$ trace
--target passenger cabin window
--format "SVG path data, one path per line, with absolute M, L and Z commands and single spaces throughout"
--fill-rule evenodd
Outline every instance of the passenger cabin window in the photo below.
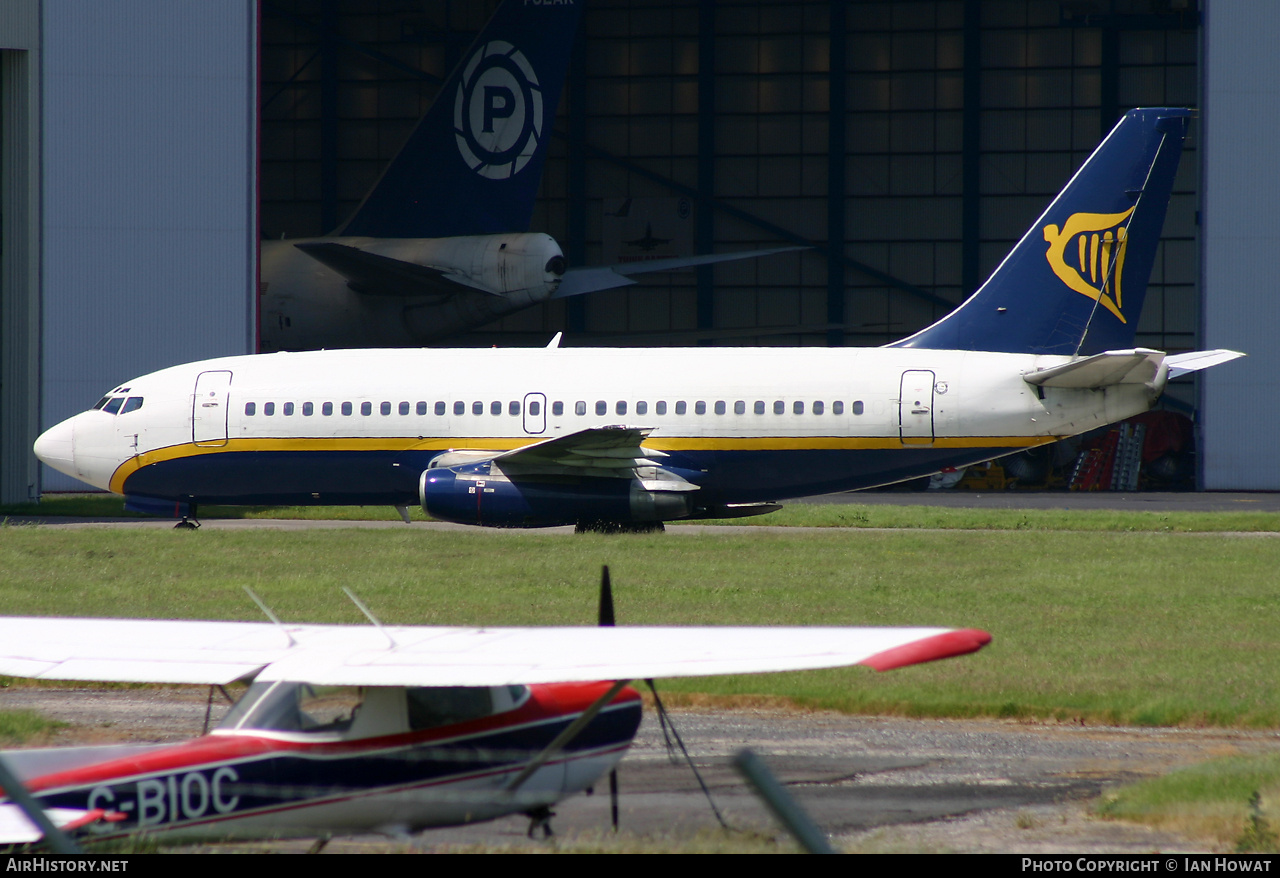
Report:
M 411 409 L 411 404 L 407 401 L 403 401 L 399 403 L 398 411 L 401 416 L 409 416 Z M 426 414 L 426 403 L 419 403 L 420 410 L 418 414 Z
M 637 401 L 635 405 L 635 413 L 638 415 L 643 415 L 647 414 L 648 405 L 646 401 Z
M 739 415 L 745 414 L 746 409 L 746 405 L 745 401 L 738 400 L 734 404 L 734 414 Z
M 864 410 L 864 405 L 861 400 L 857 400 L 852 403 L 852 413 L 855 415 L 862 415 Z
M 463 415 L 465 412 L 465 403 L 461 401 L 455 401 L 453 408 L 453 414 L 456 416 Z
M 667 405 L 666 401 L 659 401 L 655 403 L 655 413 L 658 415 L 666 415 L 667 411 Z
M 512 416 L 516 416 L 520 415 L 521 405 L 519 401 L 511 401 L 508 405 L 508 414 Z M 537 414 L 531 411 L 530 414 Z
M 695 402 L 695 415 L 705 415 L 707 410 L 706 402 L 700 400 Z
M 805 405 L 803 401 L 795 401 L 793 405 L 793 414 L 803 414 L 805 409 Z
M 292 416 L 295 412 L 295 404 L 292 402 L 287 402 L 283 404 L 282 411 L 284 416 Z
M 267 416 L 274 416 L 275 410 L 275 406 L 274 402 L 265 402 L 263 408 L 263 414 Z
M 322 404 L 322 416 L 331 416 L 333 413 L 333 406 L 332 402 L 326 402 Z
M 502 414 L 503 405 L 501 401 L 493 401 L 490 405 L 490 413 L 494 416 L 498 416 Z
M 314 412 L 314 404 L 311 402 L 304 402 L 302 406 L 302 412 L 303 416 L 313 416 Z
M 247 416 L 254 416 L 256 412 L 256 404 L 253 402 L 247 402 L 244 407 L 244 414 Z M 110 404 L 109 404 L 106 410 L 114 413 Z M 115 408 L 118 409 L 120 405 L 116 405 Z
M 345 400 L 341 405 L 341 413 L 345 416 L 351 416 L 353 413 L 353 403 Z
M 837 400 L 832 402 L 832 415 L 839 415 L 843 414 L 843 409 L 844 405 L 842 401 Z
M 446 403 L 442 401 L 436 401 L 434 407 L 434 413 L 438 416 L 444 416 L 446 413 Z M 426 407 L 425 403 L 420 403 L 420 414 L 426 414 Z
M 585 401 L 577 401 L 575 404 L 575 414 L 581 416 L 587 415 L 587 406 Z
M 675 402 L 675 415 L 682 415 L 686 414 L 687 408 L 687 403 L 683 400 Z
M 491 715 L 495 711 L 492 690 L 486 687 L 422 687 L 406 689 L 409 724 L 411 730 L 419 730 L 477 719 Z
M 552 415 L 558 417 L 563 416 L 564 412 L 564 405 L 563 401 L 553 401 L 551 409 Z
M 382 401 L 379 408 L 381 416 L 388 416 L 391 414 L 392 404 L 388 401 Z M 408 414 L 408 404 L 404 403 L 404 410 L 401 414 Z
M 123 414 L 138 410 L 142 407 L 144 398 L 140 397 L 128 397 L 121 409 L 121 414 Z
M 762 400 L 758 400 L 754 402 L 753 411 L 755 415 L 764 415 L 766 412 L 766 403 Z
M 615 409 L 617 415 L 621 416 L 626 415 L 627 411 L 627 405 L 626 401 L 617 401 Z
M 602 400 L 598 400 L 595 405 L 595 412 L 598 416 L 606 414 L 608 409 L 607 402 Z
M 773 413 L 776 415 L 781 415 L 785 413 L 785 402 L 782 400 L 776 400 L 773 404 Z
M 812 409 L 812 413 L 815 415 L 822 415 L 824 412 L 824 405 L 823 401 L 814 401 Z
M 472 406 L 472 414 L 478 416 L 483 415 L 484 411 L 484 403 L 480 401 L 475 401 Z
M 726 403 L 722 400 L 714 402 L 714 410 L 716 415 L 724 415 L 726 412 Z
M 540 402 L 536 400 L 532 400 L 529 404 L 528 409 L 528 413 L 532 416 L 537 417 L 541 411 L 541 406 Z M 519 414 L 519 403 L 511 403 L 516 409 L 515 414 Z
M 362 416 L 368 416 L 372 414 L 372 405 L 370 401 L 366 401 L 361 403 L 360 410 Z

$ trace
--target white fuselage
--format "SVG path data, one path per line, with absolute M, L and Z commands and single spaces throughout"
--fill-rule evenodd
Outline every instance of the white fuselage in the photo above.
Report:
M 1083 432 L 1145 411 L 1163 388 L 1167 370 L 1161 366 L 1153 382 L 1094 389 L 1030 386 L 1022 376 L 1069 361 L 1070 357 L 903 349 L 745 348 L 605 349 L 533 349 L 345 350 L 230 357 L 177 366 L 135 379 L 109 395 L 122 400 L 79 415 L 49 430 L 36 445 L 42 461 L 100 488 L 129 495 L 196 502 L 415 503 L 418 477 L 437 455 L 450 450 L 508 450 L 610 424 L 653 428 L 643 447 L 664 453 L 656 462 L 698 485 L 700 504 L 760 502 L 885 484 L 987 459 Z

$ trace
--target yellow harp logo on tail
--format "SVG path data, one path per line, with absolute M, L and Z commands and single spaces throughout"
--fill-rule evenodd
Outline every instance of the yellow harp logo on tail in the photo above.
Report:
M 1099 302 L 1123 323 L 1127 323 L 1121 311 L 1123 305 L 1121 283 L 1128 240 L 1125 224 L 1135 208 L 1131 208 L 1123 213 L 1111 214 L 1076 213 L 1070 216 L 1060 232 L 1056 224 L 1046 225 L 1043 230 L 1044 238 L 1049 245 L 1046 256 L 1050 268 L 1068 287 Z

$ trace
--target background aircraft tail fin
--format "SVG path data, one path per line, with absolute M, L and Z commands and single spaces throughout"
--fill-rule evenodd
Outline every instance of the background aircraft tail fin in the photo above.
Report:
M 543 4 L 504 0 L 444 85 L 434 102 L 363 202 L 336 234 L 388 238 L 429 238 L 527 231 L 558 103 L 583 3 Z
M 1180 108 L 1133 109 L 1125 115 L 977 292 L 942 320 L 889 347 L 1080 355 L 1132 347 L 1187 128 L 1194 111 Z

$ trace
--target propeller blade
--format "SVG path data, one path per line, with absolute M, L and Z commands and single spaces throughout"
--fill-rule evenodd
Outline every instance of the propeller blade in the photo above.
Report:
M 617 768 L 610 770 L 609 778 L 611 818 L 613 831 L 616 833 L 619 827 L 619 795 L 617 775 Z
M 598 617 L 598 625 L 602 627 L 615 627 L 615 617 L 609 569 L 608 565 L 603 565 L 602 570 Z

